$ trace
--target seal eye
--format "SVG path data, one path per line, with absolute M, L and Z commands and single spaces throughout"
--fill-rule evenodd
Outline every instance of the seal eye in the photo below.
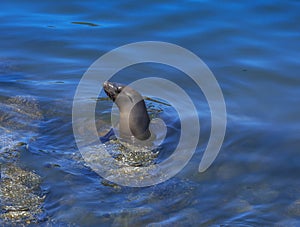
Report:
M 117 93 L 121 93 L 121 92 L 123 88 L 122 86 L 117 86 Z

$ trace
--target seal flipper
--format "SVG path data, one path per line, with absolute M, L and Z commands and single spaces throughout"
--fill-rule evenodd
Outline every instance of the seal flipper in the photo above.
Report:
M 100 141 L 103 143 L 109 142 L 108 141 L 113 139 L 117 137 L 116 136 L 112 127 L 109 132 L 105 135 L 101 137 L 100 136 Z

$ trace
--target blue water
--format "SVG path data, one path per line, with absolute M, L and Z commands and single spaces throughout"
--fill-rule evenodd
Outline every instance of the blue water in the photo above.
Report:
M 30 141 L 31 130 L 28 124 L 29 152 L 22 154 L 21 161 L 22 166 L 39 174 L 42 178 L 41 187 L 46 196 L 43 205 L 44 217 L 37 225 L 52 223 L 80 226 L 216 226 L 220 225 L 237 226 L 300 226 L 300 167 L 299 163 L 300 131 L 299 99 L 300 93 L 299 61 L 300 57 L 299 1 L 254 1 L 250 2 L 224 1 L 136 1 L 127 2 L 119 1 L 94 2 L 74 1 L 70 2 L 32 1 L 1 1 L 0 20 L 1 39 L 0 44 L 0 102 L 15 96 L 30 96 L 38 100 L 44 118 L 38 126 L 38 135 Z M 72 103 L 76 88 L 82 76 L 92 63 L 105 53 L 122 45 L 140 41 L 163 41 L 179 45 L 193 52 L 206 63 L 216 78 L 223 92 L 227 110 L 227 129 L 225 139 L 219 155 L 211 167 L 202 174 L 197 171 L 210 134 L 210 112 L 204 96 L 196 86 L 184 87 L 187 79 L 182 73 L 167 67 L 148 64 L 135 66 L 113 77 L 120 82 L 129 83 L 141 77 L 154 76 L 170 78 L 183 86 L 191 96 L 197 96 L 197 106 L 201 127 L 200 139 L 196 152 L 187 166 L 173 178 L 161 184 L 144 188 L 114 187 L 103 184 L 103 179 L 84 164 L 75 143 L 72 127 Z M 99 106 L 98 113 L 107 118 L 112 103 L 104 100 Z M 24 140 L 24 131 L 23 136 L 16 140 Z M 17 128 L 12 133 L 18 134 Z

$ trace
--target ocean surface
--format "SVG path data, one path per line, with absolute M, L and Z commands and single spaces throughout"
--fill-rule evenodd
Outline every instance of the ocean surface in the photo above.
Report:
M 296 0 L 278 1 L 209 1 L 205 0 L 177 1 L 38 1 L 2 1 L 0 12 L 0 126 L 1 166 L 10 163 L 40 176 L 39 190 L 44 199 L 40 204 L 41 211 L 36 219 L 0 219 L 0 225 L 66 226 L 300 226 L 300 61 L 300 2 Z M 203 173 L 198 172 L 198 167 L 209 140 L 211 129 L 211 112 L 204 93 L 183 72 L 168 66 L 149 63 L 133 65 L 117 73 L 111 80 L 127 84 L 142 78 L 153 77 L 166 78 L 184 89 L 195 103 L 196 111 L 201 127 L 199 141 L 194 154 L 186 166 L 175 176 L 159 184 L 146 187 L 123 186 L 107 181 L 85 163 L 77 147 L 72 128 L 72 105 L 76 89 L 83 75 L 96 60 L 108 52 L 123 45 L 142 41 L 158 41 L 171 43 L 183 47 L 198 56 L 210 69 L 222 90 L 226 106 L 227 122 L 225 138 L 218 156 L 211 166 Z M 160 160 L 167 158 L 171 153 L 164 154 L 164 149 L 169 151 L 177 144 L 180 133 L 179 115 L 167 105 L 156 102 L 147 101 L 147 106 L 152 105 L 161 111 L 169 128 L 166 140 L 160 153 Z M 96 120 L 101 121 L 99 131 L 110 128 L 109 121 L 112 104 L 102 91 L 97 99 Z M 26 144 L 15 159 L 3 158 L 5 148 L 21 142 Z M 181 104 L 181 96 L 168 90 Z M 160 83 L 153 89 L 154 97 L 156 89 L 165 89 Z M 127 53 L 128 59 L 140 53 Z M 10 212 L 1 205 L 2 214 Z M 16 100 L 31 100 L 28 109 L 27 101 L 11 101 Z M 190 117 L 187 109 L 186 118 Z

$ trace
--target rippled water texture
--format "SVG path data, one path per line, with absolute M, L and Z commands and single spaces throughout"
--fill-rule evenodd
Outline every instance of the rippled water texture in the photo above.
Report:
M 0 18 L 0 90 L 1 202 L 0 225 L 10 225 L 17 222 L 24 224 L 73 226 L 211 226 L 225 224 L 232 226 L 300 226 L 300 220 L 300 138 L 299 98 L 300 94 L 299 60 L 300 56 L 299 1 L 198 1 L 105 1 L 94 3 L 82 1 L 32 1 L 1 1 Z M 173 178 L 158 185 L 142 188 L 123 187 L 102 179 L 85 164 L 76 146 L 72 129 L 72 103 L 76 88 L 83 74 L 94 61 L 107 52 L 124 44 L 148 40 L 171 42 L 188 49 L 201 58 L 213 72 L 223 91 L 227 110 L 227 127 L 226 136 L 219 155 L 211 167 L 204 173 L 198 173 L 198 166 L 208 141 L 210 132 L 210 109 L 202 92 L 185 74 L 172 68 L 154 64 L 135 65 L 119 72 L 112 78 L 116 81 L 127 84 L 141 78 L 155 76 L 171 80 L 181 86 L 195 100 L 201 127 L 200 139 L 196 152 L 187 166 Z M 169 156 L 168 150 L 177 145 L 180 126 L 176 113 L 167 106 L 147 101 L 147 105 L 162 109 L 161 114 L 169 125 L 169 136 L 160 155 L 161 160 Z M 99 131 L 109 129 L 111 101 L 100 99 L 97 104 L 96 114 Z M 11 195 L 3 194 L 7 186 L 7 167 L 19 173 L 10 178 L 35 176 L 36 181 L 18 179 Z M 14 200 L 8 196 L 19 198 L 21 190 L 26 190 L 25 199 L 34 198 L 34 205 Z M 4 219 L 13 213 L 29 215 L 22 219 Z M 137 53 L 128 53 L 129 58 Z M 34 211 L 29 206 L 36 206 Z

